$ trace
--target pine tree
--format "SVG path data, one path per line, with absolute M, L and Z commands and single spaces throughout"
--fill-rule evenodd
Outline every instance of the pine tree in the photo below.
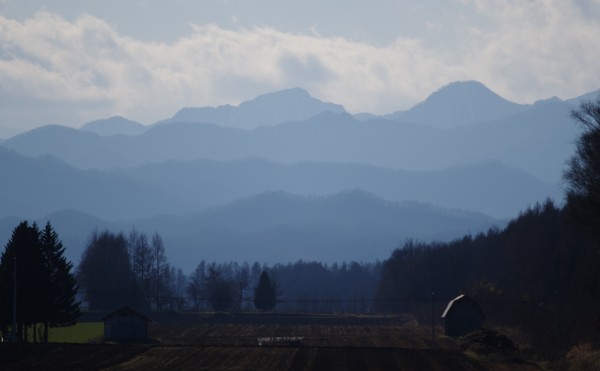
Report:
M 17 320 L 17 327 L 16 331 L 18 339 L 27 339 L 27 327 L 44 321 L 45 312 L 48 308 L 48 303 L 50 299 L 50 275 L 44 260 L 40 244 L 40 231 L 35 223 L 31 226 L 24 220 L 13 231 L 11 238 L 5 246 L 5 249 L 0 259 L 0 269 L 1 321 L 3 330 L 12 325 L 13 311 L 13 286 L 15 263 L 17 270 L 16 274 L 17 286 L 17 304 L 16 308 Z
M 56 327 L 61 326 L 67 326 L 75 324 L 80 315 L 79 304 L 76 300 L 77 286 L 75 277 L 72 271 L 73 265 L 64 256 L 64 247 L 56 232 L 48 222 L 42 232 L 40 240 L 46 263 L 50 276 L 50 296 L 51 300 L 48 304 L 49 309 L 46 313 L 46 319 L 44 323 L 44 334 L 46 343 L 48 338 L 48 326 Z
M 274 309 L 276 305 L 276 287 L 269 277 L 266 271 L 263 271 L 259 279 L 259 283 L 255 289 L 254 303 L 256 308 L 261 311 L 270 311 Z
M 12 325 L 13 311 L 13 293 L 15 264 L 17 271 L 17 332 L 20 339 L 27 339 L 26 327 L 43 323 L 45 331 L 44 341 L 47 341 L 47 334 L 48 326 L 64 326 L 74 324 L 79 316 L 79 303 L 75 302 L 75 297 L 77 290 L 75 278 L 71 272 L 72 265 L 64 256 L 64 247 L 49 222 L 41 233 L 36 224 L 30 225 L 25 221 L 19 224 L 13 231 L 11 238 L 6 245 L 0 261 L 0 323 L 4 331 Z M 34 342 L 37 334 L 34 327 Z

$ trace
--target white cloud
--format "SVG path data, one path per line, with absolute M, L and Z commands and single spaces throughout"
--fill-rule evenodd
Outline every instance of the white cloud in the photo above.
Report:
M 600 75 L 597 66 L 600 59 L 600 29 L 599 14 L 594 15 L 586 14 L 574 1 L 564 0 L 532 0 L 527 2 L 516 0 L 501 0 L 491 1 L 475 0 L 469 2 L 474 4 L 482 16 L 492 23 L 491 31 L 483 32 L 474 31 L 474 39 L 470 49 L 465 51 L 465 64 L 478 76 L 493 83 L 493 87 L 500 93 L 520 101 L 529 101 L 554 95 L 566 98 L 600 88 Z
M 65 124 L 78 125 L 93 119 L 119 114 L 148 123 L 170 116 L 181 107 L 237 103 L 265 92 L 295 86 L 305 87 L 317 98 L 343 104 L 351 111 L 391 112 L 417 102 L 448 81 L 470 79 L 479 80 L 509 99 L 530 101 L 555 95 L 571 97 L 600 87 L 597 63 L 600 58 L 600 24 L 567 0 L 498 1 L 465 0 L 466 6 L 475 9 L 480 18 L 477 24 L 490 23 L 486 28 L 468 23 L 460 24 L 460 39 L 453 45 L 426 46 L 418 39 L 402 37 L 387 45 L 377 46 L 340 37 L 326 37 L 314 32 L 306 34 L 284 32 L 267 26 L 229 29 L 212 24 L 194 25 L 191 34 L 170 43 L 143 42 L 123 36 L 101 19 L 85 14 L 70 22 L 53 13 L 43 12 L 21 22 L 0 16 L 0 95 L 36 102 L 40 110 L 38 121 L 33 123 L 30 113 L 23 116 L 23 125 L 34 126 L 61 119 Z M 53 105 L 67 109 L 60 117 L 47 117 L 57 109 L 43 110 Z M 0 127 L 7 117 L 0 103 Z

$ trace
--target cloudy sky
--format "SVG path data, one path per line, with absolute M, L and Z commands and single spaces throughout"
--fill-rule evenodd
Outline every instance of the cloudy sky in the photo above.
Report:
M 459 80 L 478 80 L 507 99 L 524 103 L 555 96 L 571 98 L 600 88 L 600 0 L 384 0 L 368 1 L 346 0 L 135 0 L 52 0 L 0 0 L 0 128 L 0 138 L 14 132 L 52 123 L 78 127 L 91 120 L 119 115 L 148 124 L 173 115 L 181 107 L 235 104 L 263 93 L 296 86 L 304 87 L 316 98 L 342 104 L 351 112 L 387 113 L 408 108 L 445 84 Z

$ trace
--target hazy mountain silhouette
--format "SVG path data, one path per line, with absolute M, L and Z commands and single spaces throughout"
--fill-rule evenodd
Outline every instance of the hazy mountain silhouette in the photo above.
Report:
M 600 89 L 599 89 L 592 92 L 584 94 L 575 98 L 567 100 L 567 102 L 568 102 L 576 106 L 577 106 L 584 101 L 596 101 L 600 95 Z
M 7 127 L 0 125 L 0 144 L 4 140 L 13 136 L 20 132 L 21 130 L 17 128 Z
M 304 120 L 246 130 L 212 124 L 175 122 L 153 126 L 140 135 L 102 137 L 88 132 L 56 126 L 42 127 L 6 140 L 2 145 L 30 156 L 52 154 L 77 167 L 108 169 L 116 167 L 130 167 L 149 162 L 162 162 L 168 160 L 193 160 L 201 158 L 225 161 L 257 157 L 277 162 L 290 163 L 305 161 L 352 162 L 415 171 L 434 170 L 491 160 L 525 171 L 546 182 L 557 183 L 561 178 L 566 161 L 574 152 L 574 141 L 580 130 L 569 117 L 573 103 L 551 100 L 528 106 L 509 116 L 477 124 L 441 129 L 426 125 L 378 119 L 361 122 L 348 114 L 325 112 Z
M 105 230 L 110 230 L 116 232 L 124 232 L 126 237 L 130 230 L 124 228 L 122 222 L 110 222 L 73 209 L 70 209 L 53 212 L 36 219 L 39 225 L 43 226 L 47 221 L 51 221 L 52 226 L 60 233 L 59 235 L 63 243 L 67 248 L 64 255 L 71 260 L 76 265 L 80 262 L 81 256 L 92 233 L 95 231 L 101 232 Z
M 148 127 L 139 123 L 120 116 L 116 116 L 106 119 L 96 120 L 83 125 L 81 128 L 82 131 L 87 131 L 95 133 L 102 136 L 121 135 L 138 135 L 144 132 Z
M 393 120 L 431 125 L 440 128 L 448 128 L 463 125 L 468 125 L 505 118 L 525 110 L 527 106 L 514 103 L 501 97 L 477 81 L 464 81 L 450 83 L 432 94 L 423 102 L 406 111 L 400 111 L 383 117 Z
M 86 171 L 73 168 L 53 156 L 45 156 L 38 158 L 29 158 L 0 147 L 0 167 L 2 171 L 2 180 L 0 184 L 0 217 L 11 216 L 29 218 L 35 217 L 63 209 L 76 209 L 103 218 L 116 220 L 147 216 L 181 209 L 182 202 L 161 191 L 141 182 L 120 175 L 97 171 Z
M 279 190 L 302 195 L 325 195 L 356 188 L 362 189 L 392 201 L 412 200 L 448 208 L 477 211 L 499 218 L 511 217 L 536 202 L 543 202 L 548 196 L 560 201 L 563 193 L 559 186 L 545 183 L 522 171 L 510 168 L 496 162 L 487 162 L 437 171 L 413 172 L 349 163 L 304 162 L 285 165 L 257 159 L 222 162 L 207 160 L 183 161 L 171 161 L 159 164 L 147 164 L 139 167 L 123 169 L 118 172 L 160 189 L 167 193 L 179 196 L 198 209 L 230 202 L 237 199 L 272 190 Z
M 323 102 L 310 96 L 306 89 L 294 88 L 261 95 L 252 100 L 243 102 L 238 106 L 227 105 L 218 107 L 190 108 L 185 108 L 176 113 L 172 118 L 160 123 L 179 122 L 209 123 L 247 129 L 252 129 L 260 126 L 277 124 L 292 121 L 302 121 L 326 111 L 338 113 L 345 112 L 343 106 L 336 104 Z
M 110 220 L 135 216 L 140 217 L 173 213 L 178 214 L 196 211 L 268 191 L 283 191 L 303 195 L 325 195 L 356 188 L 364 189 L 392 201 L 412 200 L 444 207 L 477 211 L 499 218 L 511 217 L 530 205 L 550 197 L 560 199 L 562 193 L 558 186 L 544 183 L 522 171 L 510 168 L 495 162 L 488 162 L 438 171 L 414 172 L 350 163 L 305 162 L 289 164 L 281 164 L 258 159 L 249 159 L 225 162 L 208 160 L 181 161 L 175 160 L 110 171 L 84 170 L 73 168 L 50 154 L 34 159 L 0 147 L 0 160 L 5 178 L 0 188 L 1 216 L 35 216 L 71 207 Z
M 68 256 L 77 261 L 90 233 L 97 228 L 128 232 L 133 226 L 148 233 L 159 232 L 165 238 L 171 262 L 188 270 L 201 259 L 284 262 L 298 259 L 371 261 L 388 257 L 391 250 L 407 238 L 444 239 L 482 231 L 496 221 L 490 217 L 509 217 L 526 207 L 549 196 L 560 198 L 558 185 L 567 159 L 571 156 L 579 129 L 569 117 L 570 110 L 582 99 L 596 98 L 593 93 L 564 102 L 554 97 L 531 105 L 517 105 L 502 99 L 477 82 L 449 84 L 412 109 L 391 120 L 364 113 L 359 120 L 345 112 L 341 106 L 320 102 L 299 88 L 265 95 L 240 105 L 182 110 L 172 119 L 146 128 L 119 117 L 87 124 L 80 130 L 55 125 L 42 127 L 3 141 L 0 145 L 0 241 L 6 241 L 19 218 L 49 217 L 64 241 L 68 241 Z
M 580 129 L 572 123 L 568 116 L 572 106 L 564 102 L 533 106 L 520 114 L 484 124 L 464 126 L 443 130 L 423 125 L 403 123 L 380 119 L 361 123 L 348 114 L 323 113 L 306 121 L 259 128 L 250 131 L 209 124 L 181 123 L 154 126 L 139 136 L 119 136 L 103 137 L 87 132 L 56 126 L 42 127 L 4 141 L 1 145 L 29 156 L 52 154 L 79 168 L 91 168 L 108 169 L 116 167 L 130 167 L 149 162 L 161 162 L 174 159 L 191 160 L 202 158 L 225 161 L 256 157 L 278 162 L 289 163 L 305 161 L 354 162 L 414 171 L 432 170 L 491 160 L 526 171 L 540 179 L 554 183 L 560 181 L 566 160 L 574 151 L 574 141 Z
M 221 261 L 233 260 L 278 263 L 302 259 L 331 262 L 345 260 L 370 261 L 387 258 L 391 250 L 409 238 L 415 238 L 426 241 L 458 238 L 466 233 L 479 233 L 500 222 L 482 214 L 454 211 L 412 202 L 396 203 L 386 201 L 366 192 L 356 190 L 323 197 L 306 197 L 280 192 L 270 192 L 242 199 L 224 206 L 185 216 L 165 216 L 110 223 L 73 210 L 61 211 L 36 219 L 41 226 L 49 219 L 67 247 L 66 256 L 77 263 L 92 231 L 106 229 L 127 234 L 133 228 L 146 233 L 159 232 L 164 240 L 171 263 L 190 272 L 201 259 Z M 18 222 L 15 218 L 1 218 L 0 223 L 0 240 L 7 241 L 11 231 Z

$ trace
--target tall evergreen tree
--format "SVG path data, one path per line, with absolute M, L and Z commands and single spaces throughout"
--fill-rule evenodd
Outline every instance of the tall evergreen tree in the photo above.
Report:
M 255 289 L 254 303 L 256 308 L 261 311 L 270 311 L 274 309 L 276 305 L 276 287 L 269 277 L 266 271 L 263 271 L 259 279 L 258 285 Z
M 45 258 L 45 262 L 50 276 L 50 302 L 47 303 L 48 309 L 45 314 L 46 316 L 44 323 L 44 335 L 46 343 L 48 339 L 48 326 L 56 327 L 61 326 L 69 326 L 75 323 L 81 314 L 79 308 L 80 303 L 76 301 L 77 285 L 75 277 L 72 271 L 74 265 L 64 257 L 64 247 L 56 232 L 48 221 L 41 234 L 40 239 L 41 248 Z
M 26 327 L 43 322 L 45 330 L 45 341 L 47 341 L 48 326 L 64 326 L 74 324 L 79 316 L 79 303 L 75 301 L 77 288 L 74 276 L 71 272 L 72 264 L 63 256 L 64 248 L 57 234 L 48 221 L 44 230 L 41 233 L 36 224 L 30 225 L 25 221 L 19 224 L 13 231 L 11 238 L 6 245 L 0 261 L 0 322 L 4 331 L 11 325 L 13 316 L 14 271 L 16 264 L 17 298 L 17 321 L 19 338 L 27 339 Z M 34 341 L 37 334 L 34 329 Z
M 3 330 L 12 325 L 13 311 L 13 294 L 14 270 L 16 264 L 17 298 L 16 310 L 17 326 L 16 332 L 19 339 L 27 339 L 27 327 L 45 321 L 45 312 L 51 299 L 50 286 L 50 275 L 44 260 L 40 244 L 40 232 L 36 224 L 30 225 L 24 220 L 13 231 L 11 238 L 5 246 L 5 249 L 0 259 L 0 271 L 1 319 Z

